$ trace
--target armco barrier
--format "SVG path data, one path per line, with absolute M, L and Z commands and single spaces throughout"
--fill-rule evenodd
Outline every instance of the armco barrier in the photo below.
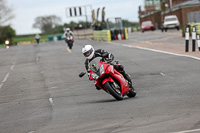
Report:
M 93 38 L 94 40 L 98 40 L 101 41 L 99 40 L 106 41 L 111 41 L 111 35 L 110 30 L 102 30 L 100 31 L 93 31 Z
M 61 33 L 60 35 L 48 36 L 48 40 L 50 41 L 54 41 L 63 40 L 63 35 Z

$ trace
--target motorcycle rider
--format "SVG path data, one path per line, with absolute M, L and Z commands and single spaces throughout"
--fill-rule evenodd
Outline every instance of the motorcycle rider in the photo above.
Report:
M 102 49 L 100 49 L 94 50 L 93 46 L 89 45 L 85 45 L 82 49 L 82 52 L 83 54 L 86 58 L 85 63 L 85 67 L 88 73 L 88 77 L 89 75 L 89 64 L 94 58 L 99 57 L 104 57 L 104 55 L 107 55 L 107 57 L 105 57 L 105 60 L 108 62 L 112 62 L 114 59 L 114 57 L 112 53 L 108 53 L 108 52 Z M 114 67 L 114 69 L 121 73 L 128 82 L 130 87 L 132 87 L 132 83 L 131 79 L 129 75 L 125 73 L 124 67 L 121 65 L 116 65 L 112 64 Z M 97 89 L 99 90 L 98 86 Z
M 40 35 L 38 34 L 37 35 L 36 33 L 35 38 L 38 45 L 40 41 Z
M 64 34 L 67 38 L 68 37 L 73 36 L 73 32 L 69 29 L 71 28 L 66 28 L 66 30 Z
M 66 41 L 67 45 L 69 40 L 66 38 L 70 38 L 73 39 L 73 32 L 69 29 L 71 28 L 66 28 L 64 35 L 65 39 L 65 43 Z M 69 46 L 71 50 L 72 47 L 73 46 Z M 74 40 L 73 41 L 74 43 Z

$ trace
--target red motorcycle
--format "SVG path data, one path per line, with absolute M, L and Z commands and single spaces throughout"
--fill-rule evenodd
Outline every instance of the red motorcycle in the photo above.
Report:
M 94 80 L 94 83 L 97 88 L 102 89 L 111 95 L 117 100 L 123 100 L 123 98 L 126 94 L 129 97 L 134 97 L 136 96 L 136 92 L 135 92 L 133 87 L 127 83 L 129 82 L 124 78 L 122 74 L 116 70 L 114 68 L 112 63 L 106 61 L 105 58 L 98 57 L 94 59 L 89 63 L 90 72 L 89 77 L 90 80 Z M 86 73 L 87 72 L 81 72 L 79 75 L 79 77 L 83 77 Z M 120 65 L 118 61 L 115 61 L 116 65 Z

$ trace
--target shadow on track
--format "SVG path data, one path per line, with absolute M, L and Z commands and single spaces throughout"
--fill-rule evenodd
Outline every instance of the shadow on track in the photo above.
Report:
M 124 99 L 119 101 L 113 98 L 114 99 L 108 99 L 96 101 L 86 101 L 80 103 L 82 104 L 91 104 L 102 103 L 106 103 L 119 102 L 123 102 L 125 100 L 134 99 L 132 98 L 124 97 Z

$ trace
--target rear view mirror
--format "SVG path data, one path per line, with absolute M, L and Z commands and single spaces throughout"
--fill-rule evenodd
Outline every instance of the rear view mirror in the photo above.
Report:
M 86 73 L 87 72 L 81 72 L 79 75 L 80 78 L 84 76 Z

